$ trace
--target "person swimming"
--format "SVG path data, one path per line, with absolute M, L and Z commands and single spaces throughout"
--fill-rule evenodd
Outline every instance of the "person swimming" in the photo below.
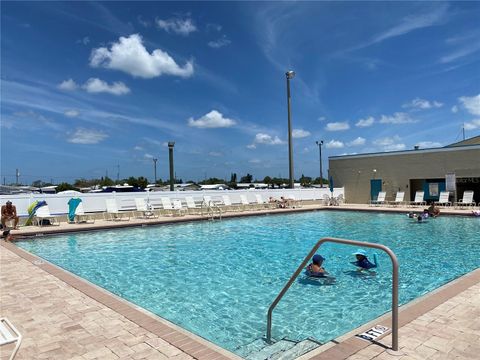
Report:
M 358 250 L 352 254 L 356 256 L 357 261 L 351 262 L 351 263 L 359 268 L 358 270 L 369 270 L 377 267 L 378 266 L 375 254 L 374 257 L 374 263 L 373 263 L 368 260 L 366 252 L 363 250 Z
M 319 277 L 323 277 L 327 275 L 327 273 L 323 267 L 322 266 L 323 262 L 325 259 L 324 257 L 318 254 L 315 254 L 312 258 L 312 263 L 307 266 L 306 271 L 307 276 Z

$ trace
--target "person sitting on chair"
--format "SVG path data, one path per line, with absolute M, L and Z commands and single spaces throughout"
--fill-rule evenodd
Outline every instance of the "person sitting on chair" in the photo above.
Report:
M 16 230 L 19 221 L 19 217 L 17 215 L 16 208 L 12 203 L 11 201 L 7 201 L 6 204 L 1 207 L 1 220 L 2 228 L 6 230 L 6 225 L 7 221 L 9 221 L 13 220 L 14 222 L 14 227 Z

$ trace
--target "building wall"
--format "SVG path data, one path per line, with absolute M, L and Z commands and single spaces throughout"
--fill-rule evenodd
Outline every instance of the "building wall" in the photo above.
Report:
M 445 179 L 446 173 L 455 173 L 457 178 L 464 177 L 475 177 L 480 178 L 480 145 L 471 146 L 435 149 L 405 151 L 400 152 L 331 157 L 329 159 L 329 175 L 333 177 L 334 186 L 344 187 L 346 201 L 353 203 L 368 203 L 370 199 L 370 179 L 382 179 L 382 190 L 387 192 L 387 200 L 393 200 L 397 191 L 405 191 L 405 200 L 410 201 L 411 183 L 418 184 L 414 179 Z

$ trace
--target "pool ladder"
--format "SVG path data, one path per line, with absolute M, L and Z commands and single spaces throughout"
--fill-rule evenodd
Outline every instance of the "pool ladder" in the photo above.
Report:
M 398 341 L 398 278 L 399 270 L 398 261 L 395 254 L 387 247 L 380 244 L 336 238 L 322 238 L 315 244 L 309 253 L 305 258 L 269 307 L 267 315 L 267 328 L 266 341 L 271 342 L 272 315 L 273 311 L 276 306 L 305 267 L 312 256 L 313 256 L 323 243 L 330 242 L 356 246 L 359 247 L 367 247 L 382 250 L 388 254 L 392 262 L 393 267 L 392 272 L 392 350 L 397 353 L 399 348 Z
M 218 219 L 221 220 L 222 218 L 222 211 L 220 207 L 211 201 L 205 202 L 207 201 L 203 201 L 201 208 L 201 214 L 203 217 L 205 209 L 205 211 L 210 220 L 215 220 L 215 213 L 219 214 L 218 215 Z

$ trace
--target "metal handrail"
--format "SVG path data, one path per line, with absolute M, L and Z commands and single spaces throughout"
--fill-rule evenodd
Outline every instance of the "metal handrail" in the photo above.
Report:
M 201 216 L 203 216 L 203 210 L 205 206 L 207 213 L 207 215 L 211 215 L 210 216 L 213 221 L 215 215 L 213 210 L 217 210 L 219 214 L 219 218 L 221 221 L 222 217 L 222 211 L 220 207 L 211 201 L 208 202 L 208 203 L 205 201 L 203 201 L 201 207 Z
M 272 313 L 274 309 L 295 280 L 305 267 L 310 259 L 324 242 L 331 242 L 357 246 L 362 247 L 376 248 L 385 251 L 389 256 L 392 261 L 393 270 L 392 273 L 392 350 L 398 351 L 398 282 L 399 270 L 398 261 L 395 254 L 386 246 L 379 244 L 344 239 L 336 238 L 322 238 L 316 243 L 286 284 L 269 307 L 267 315 L 267 342 L 271 342 Z

